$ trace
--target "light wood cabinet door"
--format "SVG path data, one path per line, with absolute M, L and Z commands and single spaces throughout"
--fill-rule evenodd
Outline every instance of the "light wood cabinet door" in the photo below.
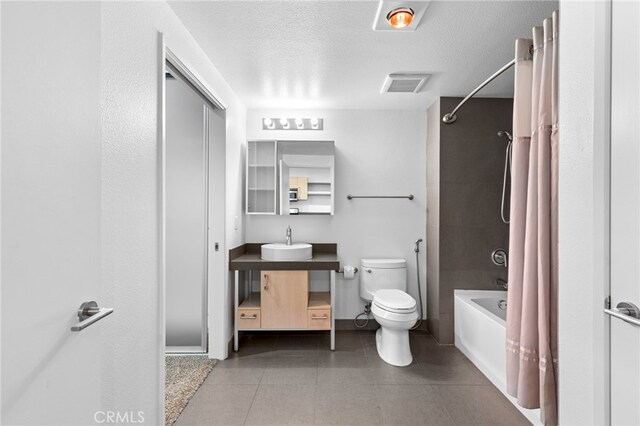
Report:
M 308 271 L 261 271 L 261 328 L 266 329 L 272 328 L 283 329 L 298 329 L 307 328 L 307 315 L 309 275 Z
M 297 200 L 304 201 L 308 200 L 308 177 L 304 176 L 291 176 L 289 179 L 289 188 L 297 188 Z

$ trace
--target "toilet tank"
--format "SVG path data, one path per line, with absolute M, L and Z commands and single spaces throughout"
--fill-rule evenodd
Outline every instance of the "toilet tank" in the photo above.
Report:
M 406 292 L 406 260 L 402 259 L 361 259 L 360 268 L 360 298 L 371 302 L 376 291 L 382 289 L 398 289 Z

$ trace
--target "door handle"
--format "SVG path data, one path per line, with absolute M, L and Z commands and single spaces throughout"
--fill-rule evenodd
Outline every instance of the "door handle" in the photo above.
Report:
M 605 308 L 604 313 L 614 317 L 622 320 L 633 325 L 640 326 L 640 310 L 635 304 L 628 302 L 621 302 L 617 304 L 616 308 Z
M 80 331 L 114 312 L 114 308 L 100 308 L 95 301 L 89 301 L 83 303 L 80 307 L 77 312 L 79 323 L 71 327 L 71 331 Z

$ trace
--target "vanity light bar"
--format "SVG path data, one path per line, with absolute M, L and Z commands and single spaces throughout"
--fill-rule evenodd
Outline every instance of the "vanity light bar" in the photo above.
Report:
M 282 118 L 263 118 L 262 123 L 262 129 L 265 130 L 323 130 L 323 118 Z

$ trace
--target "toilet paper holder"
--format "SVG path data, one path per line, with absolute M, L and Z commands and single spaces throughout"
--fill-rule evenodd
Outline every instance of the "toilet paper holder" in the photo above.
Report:
M 340 268 L 341 269 L 335 271 L 338 273 L 344 273 L 344 268 Z M 354 267 L 354 273 L 358 273 L 358 268 L 356 267 Z

